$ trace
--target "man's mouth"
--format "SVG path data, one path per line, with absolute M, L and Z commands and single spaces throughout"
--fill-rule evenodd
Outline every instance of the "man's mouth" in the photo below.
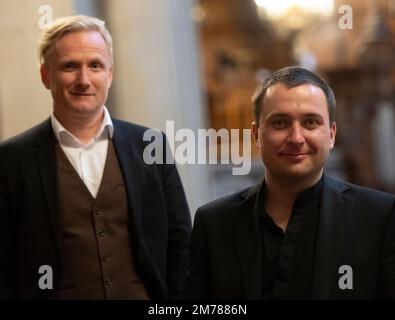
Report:
M 94 94 L 92 93 L 86 93 L 74 92 L 70 92 L 71 95 L 78 96 L 94 96 Z
M 290 153 L 286 152 L 284 153 L 280 153 L 281 158 L 282 157 L 289 158 L 295 160 L 302 160 L 306 158 L 306 157 L 310 154 L 305 152 L 295 153 Z

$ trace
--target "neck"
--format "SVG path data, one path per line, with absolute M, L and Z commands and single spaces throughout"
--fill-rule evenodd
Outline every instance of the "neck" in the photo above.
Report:
M 293 206 L 296 198 L 300 192 L 309 188 L 319 181 L 322 175 L 322 169 L 314 178 L 304 179 L 293 179 L 273 177 L 271 174 L 265 174 L 265 209 L 268 215 L 272 218 L 275 223 L 285 231 L 286 228 L 292 213 Z
M 54 110 L 54 114 L 58 121 L 82 143 L 85 144 L 89 142 L 96 134 L 102 122 L 104 115 L 104 109 L 103 107 L 93 114 L 86 115 L 84 114 L 78 114 L 77 116 L 74 114 L 68 114 L 62 113 L 60 114 L 55 111 Z

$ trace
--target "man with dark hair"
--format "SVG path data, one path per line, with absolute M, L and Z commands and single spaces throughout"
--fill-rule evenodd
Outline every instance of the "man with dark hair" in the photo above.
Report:
M 102 20 L 85 16 L 72 16 L 58 19 L 43 30 L 39 43 L 40 69 L 42 82 L 51 93 L 53 100 L 53 112 L 47 120 L 25 132 L 0 144 L 0 215 L 2 230 L 0 237 L 0 298 L 23 299 L 172 299 L 179 298 L 187 273 L 187 263 L 191 221 L 183 188 L 175 164 L 147 164 L 142 156 L 148 143 L 142 139 L 147 128 L 112 118 L 105 106 L 113 75 L 113 53 L 111 36 Z
M 252 130 L 265 167 L 264 180 L 259 184 L 208 204 L 198 209 L 195 216 L 190 254 L 190 273 L 186 287 L 186 298 L 203 299 L 360 299 L 395 298 L 395 196 L 336 180 L 323 173 L 330 150 L 334 147 L 336 131 L 334 94 L 326 82 L 314 73 L 299 67 L 288 67 L 275 72 L 258 87 L 253 97 L 254 120 L 252 124 Z

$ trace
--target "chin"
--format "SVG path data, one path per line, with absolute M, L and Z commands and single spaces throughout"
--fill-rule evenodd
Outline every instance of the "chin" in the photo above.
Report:
M 313 170 L 310 168 L 284 168 L 284 170 L 280 171 L 280 175 L 282 172 L 282 175 L 287 177 L 293 179 L 303 178 L 311 176 L 313 174 Z
M 75 105 L 71 106 L 71 110 L 72 109 L 79 113 L 82 113 L 86 114 L 91 113 L 99 109 L 100 108 L 96 106 L 86 105 Z

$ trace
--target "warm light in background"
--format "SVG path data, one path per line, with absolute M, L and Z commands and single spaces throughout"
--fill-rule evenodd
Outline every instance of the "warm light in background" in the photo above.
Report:
M 301 30 L 312 24 L 316 23 L 317 19 L 321 21 L 328 18 L 333 14 L 334 6 L 334 0 L 254 0 L 257 6 L 258 12 L 262 19 L 270 21 L 280 37 L 285 36 L 290 33 Z
M 314 14 L 331 15 L 333 11 L 333 0 L 255 0 L 256 5 L 261 8 L 265 9 L 265 10 L 269 16 L 281 16 L 285 14 L 290 10 L 294 8 L 309 12 Z

